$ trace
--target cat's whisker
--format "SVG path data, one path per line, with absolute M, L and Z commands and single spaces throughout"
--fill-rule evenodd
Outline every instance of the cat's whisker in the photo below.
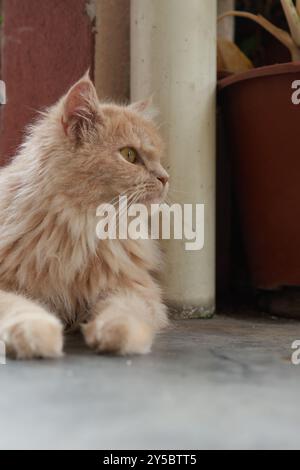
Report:
M 189 194 L 189 192 L 180 190 L 177 190 L 172 187 L 169 189 L 169 192 L 173 193 L 188 194 Z
M 119 202 L 120 198 L 124 197 L 128 195 L 132 189 L 133 188 L 128 188 L 127 190 L 121 193 L 116 196 L 110 201 L 106 204 L 110 204 L 115 206 L 115 204 L 117 204 Z
M 128 208 L 129 208 L 128 204 L 134 199 L 135 193 L 132 193 L 127 199 L 127 204 L 119 206 L 117 211 L 114 215 L 113 223 L 117 225 L 116 221 L 120 222 L 121 217 L 123 217 L 123 216 L 126 211 L 128 212 Z

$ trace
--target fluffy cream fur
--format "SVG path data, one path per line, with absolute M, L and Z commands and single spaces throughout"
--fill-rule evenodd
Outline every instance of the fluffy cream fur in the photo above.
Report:
M 160 288 L 151 275 L 159 269 L 161 256 L 155 242 L 126 240 L 98 240 L 96 236 L 96 209 L 99 204 L 111 201 L 122 193 L 140 202 L 148 203 L 166 197 L 168 175 L 160 164 L 163 147 L 157 129 L 147 114 L 147 102 L 126 106 L 99 103 L 93 84 L 86 74 L 57 104 L 44 113 L 30 129 L 24 144 L 12 162 L 0 172 L 0 340 L 5 341 L 9 352 L 19 358 L 46 357 L 60 357 L 63 346 L 63 328 L 81 325 L 87 344 L 99 352 L 132 353 L 146 353 L 150 350 L 155 332 L 167 324 L 166 309 L 161 300 Z M 140 159 L 139 164 L 130 164 L 119 154 L 123 147 L 135 147 Z

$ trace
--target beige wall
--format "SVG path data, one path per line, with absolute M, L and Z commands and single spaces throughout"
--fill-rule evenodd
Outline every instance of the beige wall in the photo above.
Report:
M 130 96 L 130 0 L 96 0 L 96 28 L 97 32 L 96 36 L 95 53 L 95 81 L 97 90 L 100 98 L 104 99 L 108 98 L 118 101 L 128 100 Z

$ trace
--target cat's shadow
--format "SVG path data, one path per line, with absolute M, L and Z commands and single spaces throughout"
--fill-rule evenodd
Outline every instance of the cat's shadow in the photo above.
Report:
M 70 333 L 66 333 L 65 335 L 64 348 L 64 354 L 67 355 L 71 355 L 69 354 L 76 355 L 87 355 L 85 356 L 95 355 L 95 352 L 89 348 L 86 344 L 82 335 L 80 332 L 72 332 Z

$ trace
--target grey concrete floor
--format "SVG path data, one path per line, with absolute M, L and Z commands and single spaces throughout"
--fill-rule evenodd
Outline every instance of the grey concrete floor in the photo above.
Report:
M 58 361 L 9 362 L 0 367 L 1 398 L 0 403 L 0 449 L 229 449 L 300 448 L 300 368 L 291 364 L 291 343 L 300 337 L 300 323 L 284 320 L 252 318 L 246 319 L 220 316 L 212 320 L 199 320 L 176 322 L 171 329 L 157 339 L 151 355 L 144 357 L 121 358 L 97 356 L 87 350 L 79 337 L 68 340 L 66 356 Z

